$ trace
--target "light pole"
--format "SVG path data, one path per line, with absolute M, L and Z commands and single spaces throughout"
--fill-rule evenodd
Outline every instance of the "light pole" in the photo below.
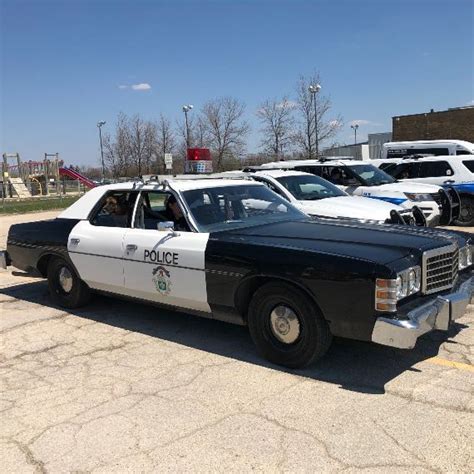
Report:
M 354 131 L 354 143 L 356 146 L 357 142 L 357 129 L 359 128 L 359 124 L 355 124 L 351 125 L 351 127 Z
M 193 105 L 188 104 L 183 106 L 182 109 L 185 115 L 186 136 L 186 146 L 188 150 L 190 147 L 190 133 L 188 121 L 188 112 L 193 109 Z
M 101 155 L 102 175 L 102 182 L 106 181 L 105 180 L 105 168 L 103 151 L 103 147 L 101 130 L 102 126 L 106 124 L 106 122 L 104 121 L 99 121 L 97 124 L 98 130 L 99 128 L 99 135 L 100 145 Z
M 317 104 L 317 99 L 316 97 L 317 93 L 321 90 L 321 86 L 318 82 L 317 84 L 311 85 L 310 85 L 308 89 L 311 94 L 314 105 L 314 110 L 315 132 L 315 144 L 316 158 L 319 154 L 319 146 L 318 127 Z

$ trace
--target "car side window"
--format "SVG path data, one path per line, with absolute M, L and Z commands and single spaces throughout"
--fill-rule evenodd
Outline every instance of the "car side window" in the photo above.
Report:
M 474 173 L 474 160 L 471 160 L 467 161 L 463 161 L 463 165 L 472 173 Z
M 286 196 L 276 187 L 275 188 L 274 184 L 264 179 L 259 178 L 255 177 L 254 179 L 262 183 L 268 188 L 272 191 L 279 195 L 283 198 L 287 200 L 288 200 Z
M 104 196 L 99 205 L 98 208 L 90 220 L 91 224 L 96 226 L 113 227 L 130 227 L 134 204 L 137 197 L 137 192 L 111 191 Z
M 344 167 L 336 166 L 328 167 L 328 177 L 327 179 L 334 184 L 338 185 L 351 186 L 358 186 L 362 183 L 359 180 L 350 175 L 348 171 Z
M 453 175 L 453 171 L 451 167 L 448 162 L 444 161 L 434 161 L 430 162 L 419 162 L 419 178 L 432 177 L 438 177 L 451 176 Z
M 386 169 L 384 170 L 397 179 L 414 179 L 418 177 L 418 163 L 402 163 L 398 165 L 393 169 L 388 170 Z
M 174 230 L 186 231 L 190 230 L 179 203 L 172 193 L 159 191 L 146 191 L 141 193 L 137 208 L 133 228 L 150 229 L 157 230 L 159 222 L 174 222 Z

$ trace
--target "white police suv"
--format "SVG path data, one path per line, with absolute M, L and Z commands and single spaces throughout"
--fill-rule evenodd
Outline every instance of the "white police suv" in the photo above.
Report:
M 236 176 L 247 176 L 262 183 L 301 210 L 311 216 L 329 218 L 344 219 L 382 224 L 401 224 L 426 226 L 426 220 L 420 208 L 405 209 L 398 205 L 359 196 L 351 196 L 328 181 L 316 175 L 299 171 L 272 169 L 245 173 L 233 172 L 229 174 Z
M 428 225 L 432 227 L 439 224 L 447 225 L 459 216 L 459 197 L 455 191 L 442 189 L 443 187 L 431 184 L 417 183 L 408 183 L 396 181 L 393 177 L 379 169 L 373 164 L 356 160 L 333 160 L 321 159 L 319 160 L 298 160 L 283 162 L 275 162 L 262 165 L 260 169 L 289 169 L 307 172 L 320 176 L 336 185 L 349 194 L 356 196 L 362 196 L 380 200 L 409 209 L 417 206 L 422 210 Z
M 474 226 L 474 155 L 470 155 L 420 156 L 415 155 L 404 158 L 400 158 L 381 160 L 373 160 L 374 164 L 401 182 L 406 183 L 418 182 L 438 185 L 448 189 L 453 189 L 459 194 L 461 202 L 461 209 L 458 217 L 454 223 L 458 225 L 469 226 Z

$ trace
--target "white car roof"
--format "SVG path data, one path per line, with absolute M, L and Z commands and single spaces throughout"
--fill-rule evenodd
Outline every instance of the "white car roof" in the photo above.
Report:
M 315 176 L 312 174 L 300 171 L 289 170 L 273 169 L 267 169 L 269 170 L 264 170 L 248 173 L 250 177 L 254 175 L 259 176 L 267 176 L 277 178 L 284 176 L 304 176 L 306 175 L 311 176 Z
M 405 163 L 435 161 L 450 161 L 454 163 L 458 163 L 462 161 L 474 161 L 474 155 L 438 155 L 436 156 L 427 156 L 419 158 L 393 158 L 379 159 L 371 160 L 375 163 L 394 163 L 398 164 Z
M 388 142 L 383 144 L 383 147 L 387 148 L 391 146 L 401 146 L 420 145 L 452 144 L 464 146 L 468 148 L 474 149 L 474 144 L 468 141 L 462 140 L 448 139 L 443 140 L 426 140 L 408 141 Z
M 292 160 L 286 161 L 272 162 L 261 165 L 262 169 L 270 169 L 279 168 L 287 166 L 291 167 L 296 166 L 308 165 L 311 166 L 320 166 L 345 165 L 355 165 L 359 164 L 361 165 L 365 164 L 370 163 L 369 161 L 344 159 L 330 159 L 322 161 L 320 160 L 313 160 L 310 159 L 306 160 Z
M 163 185 L 159 182 L 152 182 L 144 184 L 140 182 L 126 182 L 100 186 L 94 188 L 89 191 L 77 201 L 58 215 L 58 218 L 75 219 L 87 219 L 91 211 L 99 200 L 109 191 L 153 190 L 163 190 Z M 255 186 L 265 186 L 261 183 L 247 179 L 239 179 L 205 178 L 201 177 L 197 178 L 183 179 L 174 179 L 170 176 L 168 181 L 171 188 L 179 192 L 198 189 L 214 188 L 218 187 L 246 185 Z

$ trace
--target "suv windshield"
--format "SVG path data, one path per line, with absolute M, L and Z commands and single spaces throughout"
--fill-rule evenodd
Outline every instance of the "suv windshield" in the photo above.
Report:
M 192 190 L 183 192 L 183 196 L 198 226 L 199 232 L 207 232 L 232 229 L 259 225 L 269 223 L 309 219 L 306 215 L 263 185 L 232 185 L 219 187 Z
M 323 179 L 314 175 L 301 175 L 299 176 L 284 176 L 276 178 L 297 200 L 316 200 L 334 197 L 345 196 L 346 194 L 334 185 Z
M 396 180 L 388 174 L 383 171 L 372 165 L 346 165 L 354 174 L 360 178 L 364 185 L 370 186 L 374 186 L 392 183 Z

